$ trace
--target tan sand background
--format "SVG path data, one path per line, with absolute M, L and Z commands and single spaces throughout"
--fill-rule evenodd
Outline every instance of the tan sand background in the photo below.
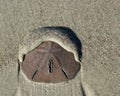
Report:
M 18 85 L 17 78 L 17 69 L 18 47 L 20 42 L 22 42 L 23 37 L 31 30 L 41 27 L 48 26 L 65 26 L 71 28 L 77 35 L 81 41 L 83 46 L 82 50 L 83 54 L 82 65 L 81 63 L 82 68 L 80 72 L 81 76 L 81 80 L 86 94 L 86 96 L 120 96 L 120 0 L 0 0 L 0 96 L 16 96 L 18 91 L 17 89 Z M 76 86 L 71 85 L 67 86 L 70 87 L 63 90 L 62 85 L 58 85 L 60 87 L 55 87 L 47 86 L 37 90 L 38 87 L 32 86 L 34 87 L 28 86 L 23 84 L 22 88 L 23 88 L 21 92 L 24 94 L 20 96 L 78 96 L 82 96 L 80 85 L 80 79 L 78 79 L 75 85 L 79 84 Z

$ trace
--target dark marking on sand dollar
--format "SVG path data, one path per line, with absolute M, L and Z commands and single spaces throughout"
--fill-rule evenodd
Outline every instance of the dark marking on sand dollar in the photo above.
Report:
M 74 57 L 73 53 L 66 50 L 58 44 L 52 41 L 45 41 L 38 46 L 23 57 L 23 62 L 21 62 L 21 68 L 23 72 L 27 77 L 29 79 L 32 81 L 37 82 L 55 83 L 66 81 L 67 81 L 74 78 L 76 74 L 79 71 L 80 67 L 79 62 L 76 61 Z

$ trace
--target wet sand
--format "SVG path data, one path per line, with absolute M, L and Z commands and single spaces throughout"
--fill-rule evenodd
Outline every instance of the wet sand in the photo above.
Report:
M 73 1 L 69 0 L 55 0 L 51 1 L 45 0 L 35 0 L 37 1 L 29 0 L 1 0 L 0 3 L 0 62 L 0 96 L 85 96 L 101 96 L 119 96 L 120 92 L 120 33 L 120 0 L 106 0 L 108 1 L 100 0 L 77 0 Z M 19 88 L 18 87 L 18 57 L 19 45 L 23 39 L 30 31 L 45 26 L 65 26 L 71 28 L 76 34 L 82 43 L 82 53 L 83 51 L 82 59 L 81 68 L 75 79 L 67 83 L 58 84 L 52 85 L 54 84 L 33 84 L 27 81 L 21 73 L 20 77 Z

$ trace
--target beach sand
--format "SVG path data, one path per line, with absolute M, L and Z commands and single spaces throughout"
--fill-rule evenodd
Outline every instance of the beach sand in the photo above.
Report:
M 119 96 L 120 94 L 120 35 L 120 0 L 73 0 L 75 1 L 69 0 L 55 0 L 49 1 L 51 0 L 0 0 L 0 59 L 0 96 Z M 27 81 L 21 73 L 19 78 L 20 80 L 18 84 L 18 59 L 19 45 L 23 39 L 30 31 L 45 26 L 63 26 L 71 28 L 79 38 L 82 44 L 82 54 L 83 52 L 82 59 L 81 68 L 76 77 L 76 78 L 67 83 L 57 84 L 44 84 L 42 83 L 38 84 L 34 84 Z

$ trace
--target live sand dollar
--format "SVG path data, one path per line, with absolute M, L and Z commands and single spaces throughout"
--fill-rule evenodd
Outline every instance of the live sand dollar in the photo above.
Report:
M 19 52 L 19 58 L 21 70 L 26 77 L 31 81 L 36 82 L 55 83 L 63 82 L 64 81 L 68 81 L 74 78 L 79 70 L 80 68 L 80 63 L 76 45 L 70 40 L 68 36 L 59 30 L 50 28 L 41 28 L 43 29 L 39 29 L 35 30 L 29 34 L 29 35 L 24 38 L 24 42 L 20 45 Z

